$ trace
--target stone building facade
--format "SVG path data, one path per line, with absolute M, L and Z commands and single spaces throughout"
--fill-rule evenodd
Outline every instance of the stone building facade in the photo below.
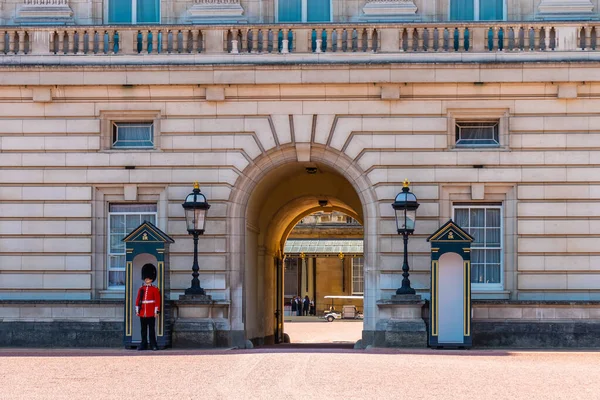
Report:
M 385 345 L 390 321 L 405 318 L 386 303 L 400 286 L 403 249 L 390 205 L 407 177 L 420 202 L 416 231 L 408 244 L 412 284 L 426 300 L 430 286 L 429 246 L 425 239 L 451 217 L 479 235 L 480 259 L 473 287 L 475 345 L 596 346 L 600 320 L 599 236 L 600 232 L 600 97 L 598 1 L 592 1 L 512 0 L 499 1 L 493 15 L 474 0 L 468 16 L 452 14 L 458 5 L 445 0 L 385 1 L 330 1 L 330 7 L 315 14 L 326 21 L 309 22 L 311 1 L 298 1 L 287 15 L 292 22 L 279 22 L 284 0 L 132 2 L 132 8 L 158 4 L 160 11 L 137 14 L 158 16 L 160 24 L 111 23 L 111 2 L 95 0 L 0 0 L 0 334 L 5 344 L 119 345 L 122 332 L 122 246 L 118 237 L 146 217 L 176 240 L 171 247 L 171 291 L 177 318 L 198 319 L 213 336 L 208 345 L 243 345 L 277 340 L 277 278 L 285 240 L 297 221 L 319 209 L 319 200 L 327 199 L 333 209 L 350 215 L 364 226 L 364 344 Z M 200 238 L 200 281 L 212 298 L 210 305 L 177 307 L 178 296 L 189 286 L 193 239 L 187 234 L 181 204 L 196 180 L 211 203 L 205 235 Z M 22 333 L 33 323 L 45 336 Z M 115 14 L 130 20 L 134 14 Z

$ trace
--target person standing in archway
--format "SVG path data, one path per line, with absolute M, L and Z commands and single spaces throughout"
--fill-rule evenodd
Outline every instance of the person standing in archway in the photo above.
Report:
M 293 297 L 292 298 L 290 302 L 291 304 L 291 316 L 296 315 L 297 310 L 297 306 L 296 297 L 295 296 Z
M 303 314 L 304 316 L 308 316 L 309 314 L 310 304 L 310 300 L 308 295 L 306 295 L 303 301 Z

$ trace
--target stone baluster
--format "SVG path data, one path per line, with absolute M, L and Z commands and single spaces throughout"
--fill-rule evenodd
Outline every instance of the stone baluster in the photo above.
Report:
M 439 27 L 438 30 L 438 51 L 446 51 L 444 35 L 445 35 L 446 29 L 445 27 Z
M 545 48 L 544 49 L 545 51 L 549 51 L 550 49 L 550 35 L 551 27 L 544 27 L 545 38 L 544 39 Z
M 585 28 L 585 41 L 583 47 L 582 45 L 582 50 L 591 50 L 592 48 L 592 44 L 591 35 L 592 27 L 589 25 L 588 24 Z
M 115 46 L 114 48 L 115 42 L 115 31 L 113 30 L 107 30 L 108 48 L 108 54 L 115 54 Z
M 424 51 L 426 43 L 425 43 L 424 39 L 424 35 L 425 29 L 420 27 L 418 28 L 417 29 L 418 40 L 417 45 L 417 51 L 421 52 Z
M 498 26 L 494 26 L 490 29 L 492 29 L 492 46 L 491 51 L 495 51 L 493 50 L 499 51 L 499 28 Z
M 154 29 L 150 31 L 152 36 L 152 40 L 151 42 L 152 48 L 151 53 L 154 54 L 158 54 L 158 43 L 159 45 L 158 36 L 159 36 L 158 32 L 160 32 L 156 29 Z
M 189 30 L 186 29 L 181 31 L 182 36 L 182 40 L 181 44 L 182 48 L 180 49 L 180 53 L 188 53 L 189 39 L 190 34 Z
M 350 46 L 351 49 L 351 45 L 352 44 L 348 45 L 348 41 L 352 42 L 351 41 L 351 37 L 347 37 L 352 35 L 344 28 L 342 29 L 336 29 L 337 33 L 337 51 L 339 52 L 343 52 L 344 35 L 346 35 L 347 41 L 346 46 L 347 50 Z
M 458 27 L 458 47 L 456 50 L 456 51 L 461 52 L 465 50 L 465 40 L 464 36 L 465 32 L 465 28 L 463 27 Z
M 288 34 L 289 30 L 286 28 L 282 28 L 281 31 L 282 38 L 281 49 L 281 54 L 288 54 L 289 52 L 289 41 Z
M 15 48 L 16 36 L 16 32 L 14 31 L 9 31 L 9 49 L 8 53 L 11 54 L 15 54 Z
M 318 29 L 315 29 L 316 44 L 315 51 L 317 53 L 322 53 L 322 30 Z
M 88 54 L 95 54 L 95 45 L 94 47 L 95 42 L 95 38 L 96 32 L 94 29 L 90 29 L 88 32 Z
M 84 45 L 85 31 L 81 30 L 80 31 L 76 31 L 77 37 L 77 51 L 74 53 L 80 55 L 85 53 L 84 49 Z
M 238 30 L 236 29 L 232 29 L 230 30 L 231 34 L 231 54 L 239 54 L 238 47 L 238 38 L 237 34 Z
M 242 28 L 241 31 L 242 36 L 241 41 L 242 39 L 241 48 L 241 52 L 245 54 L 246 53 L 248 53 L 248 35 L 249 29 L 247 28 Z
M 199 30 L 197 29 L 193 29 L 192 32 L 192 47 L 191 52 L 192 54 L 199 53 L 200 51 L 201 46 L 199 43 Z
M 18 46 L 16 53 L 20 55 L 24 54 L 25 50 L 25 31 L 21 30 L 20 30 L 16 33 L 18 33 L 18 37 L 19 39 L 17 47 Z
M 326 30 L 326 39 L 327 41 L 326 52 L 333 52 L 333 33 L 334 29 L 329 28 L 327 29 Z
M 502 27 L 503 31 L 503 51 L 508 51 L 509 49 L 509 37 L 510 27 L 506 26 L 504 26 Z
M 367 33 L 367 44 L 365 48 L 366 53 L 367 52 L 369 52 L 373 51 L 373 28 L 372 28 L 368 27 L 370 28 L 365 28 L 365 30 Z
M 104 54 L 105 52 L 105 47 L 104 49 L 105 43 L 105 37 L 106 31 L 104 30 L 100 30 L 102 31 L 98 31 L 98 53 L 100 54 Z
M 141 37 L 141 49 L 139 53 L 140 54 L 148 54 L 148 39 L 149 31 L 147 30 L 142 29 L 141 31 L 140 29 Z M 139 36 L 136 34 L 134 37 L 135 46 L 134 47 L 134 52 L 137 53 L 137 45 Z
M 58 49 L 57 54 L 65 54 L 64 45 L 64 39 L 66 35 L 66 32 L 62 30 L 60 30 L 57 32 L 58 38 Z
M 73 54 L 74 52 L 74 39 L 75 31 L 71 30 L 70 29 L 67 33 L 68 37 L 68 49 L 67 53 L 69 54 Z
M 407 29 L 407 51 L 409 52 L 413 52 L 414 50 L 414 28 L 410 27 L 408 28 Z
M 357 47 L 356 51 L 362 52 L 363 50 L 363 28 L 359 28 L 361 27 L 357 28 L 356 27 L 357 35 Z
M 161 43 L 162 41 L 161 52 L 165 54 L 171 53 L 170 52 L 168 43 L 169 39 L 169 29 L 163 28 L 165 29 L 161 29 Z

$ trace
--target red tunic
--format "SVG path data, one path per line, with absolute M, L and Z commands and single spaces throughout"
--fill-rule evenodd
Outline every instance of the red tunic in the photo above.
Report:
M 161 299 L 160 290 L 156 286 L 150 285 L 142 285 L 138 291 L 136 299 L 136 313 L 141 317 L 146 318 L 150 317 L 154 317 L 160 312 L 161 304 Z

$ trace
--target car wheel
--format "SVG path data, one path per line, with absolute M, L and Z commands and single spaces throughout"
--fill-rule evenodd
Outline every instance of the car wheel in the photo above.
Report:
M 330 315 L 331 316 L 327 316 L 327 320 L 328 322 L 332 322 L 334 321 L 334 317 Z

